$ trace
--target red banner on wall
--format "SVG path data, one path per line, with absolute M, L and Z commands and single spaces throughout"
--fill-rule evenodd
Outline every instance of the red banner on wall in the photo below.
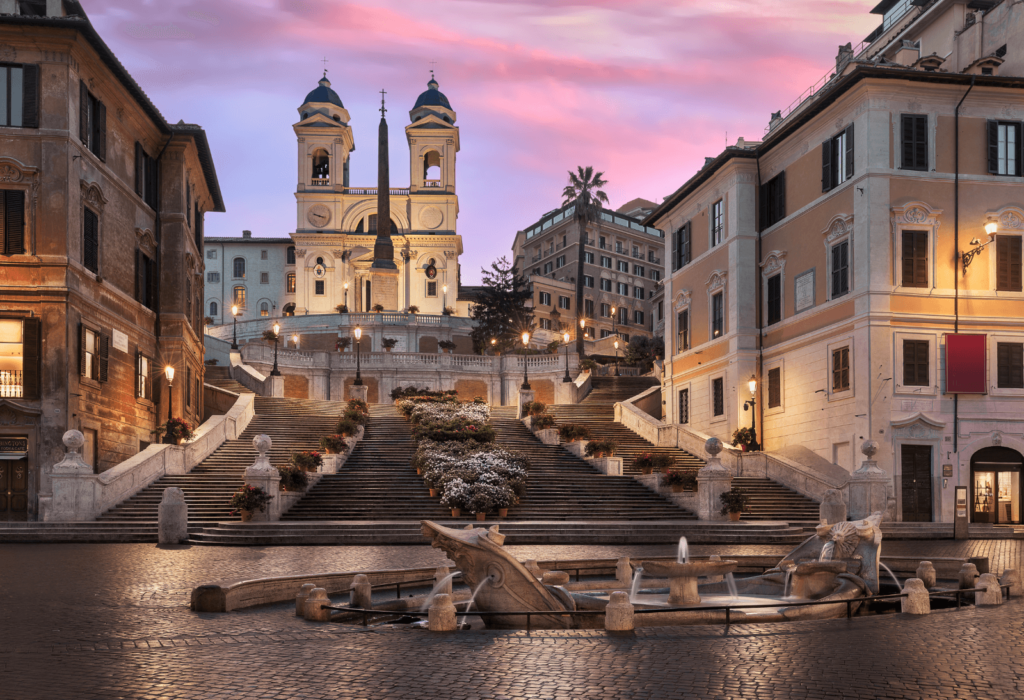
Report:
M 945 338 L 946 348 L 946 394 L 958 394 L 962 393 L 981 394 L 987 393 L 987 340 L 985 335 L 969 334 L 947 334 Z

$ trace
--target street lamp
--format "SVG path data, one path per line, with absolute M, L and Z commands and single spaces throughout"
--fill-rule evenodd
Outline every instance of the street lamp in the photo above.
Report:
M 447 294 L 447 290 L 448 288 L 446 284 L 442 286 L 443 294 L 443 309 L 447 308 L 446 299 Z
M 615 375 L 613 376 L 620 377 L 619 371 L 618 364 L 618 355 L 619 341 L 617 336 L 613 343 L 615 350 Z
M 296 350 L 298 350 L 299 337 L 297 334 L 293 334 L 292 339 L 293 345 Z
M 756 405 L 756 396 L 757 382 L 755 376 L 751 375 L 748 386 L 751 396 L 749 400 L 744 403 L 743 408 L 744 411 L 751 410 L 752 418 L 751 433 L 752 431 L 752 440 L 749 447 L 753 450 L 758 450 L 759 448 L 757 441 L 756 426 L 756 412 L 754 409 Z
M 995 241 L 995 236 L 998 229 L 997 222 L 990 221 L 985 224 L 984 228 L 985 232 L 989 239 L 988 241 L 982 244 L 978 238 L 973 238 L 969 244 L 975 246 L 972 250 L 962 252 L 963 275 L 966 275 L 967 269 L 975 256 L 981 252 L 986 247 Z
M 344 304 L 347 311 L 347 298 L 349 286 L 349 282 L 345 282 L 343 286 L 344 290 Z
M 566 368 L 565 375 L 563 379 L 563 383 L 567 383 L 572 381 L 569 372 L 568 350 L 568 346 L 570 338 L 570 334 L 567 331 L 563 333 L 563 339 L 565 347 L 565 362 Z
M 275 335 L 274 342 L 275 342 L 274 349 L 274 365 L 270 376 L 282 376 L 278 368 L 278 343 L 280 327 L 279 323 L 274 323 L 273 330 Z
M 165 369 L 165 374 L 168 384 L 168 424 L 172 419 L 172 410 L 173 402 L 172 383 L 175 371 L 173 366 L 168 365 Z M 164 440 L 164 444 L 173 444 L 176 442 L 171 435 L 169 425 L 168 425 Z
M 524 352 L 524 381 L 521 388 L 525 391 L 532 390 L 528 380 L 528 358 Z M 522 333 L 522 341 L 525 349 L 527 349 L 529 344 L 530 334 L 527 330 Z
M 496 339 L 491 337 L 490 341 L 492 349 L 492 350 L 495 354 L 499 354 L 496 347 Z
M 237 342 L 237 317 L 239 308 L 236 304 L 231 307 L 231 311 L 233 318 L 233 339 L 231 347 L 232 350 L 238 350 L 239 348 Z
M 362 333 L 361 328 L 357 326 L 354 330 L 354 334 L 356 339 L 357 369 L 356 377 L 353 383 L 354 386 L 362 386 L 363 382 L 361 378 L 360 367 L 360 348 L 361 344 L 360 341 Z

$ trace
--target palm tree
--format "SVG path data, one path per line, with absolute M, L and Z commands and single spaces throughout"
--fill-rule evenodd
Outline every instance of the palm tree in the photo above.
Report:
M 569 171 L 569 183 L 563 190 L 563 206 L 575 203 L 574 217 L 576 218 L 579 232 L 578 243 L 578 267 L 576 279 L 576 319 L 583 318 L 584 301 L 583 297 L 584 257 L 584 246 L 588 225 L 594 223 L 600 231 L 600 217 L 602 206 L 609 203 L 608 195 L 601 189 L 607 184 L 602 172 L 594 172 L 593 166 L 577 166 L 577 173 Z M 584 343 L 582 329 L 577 327 L 576 332 L 577 336 L 576 347 L 580 360 L 584 359 Z

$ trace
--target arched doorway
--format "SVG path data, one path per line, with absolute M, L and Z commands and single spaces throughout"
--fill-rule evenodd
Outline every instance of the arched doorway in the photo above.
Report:
M 989 447 L 980 450 L 971 456 L 971 484 L 972 522 L 1000 524 L 1021 523 L 1021 474 L 1024 469 L 1024 458 L 1015 450 L 1003 447 Z

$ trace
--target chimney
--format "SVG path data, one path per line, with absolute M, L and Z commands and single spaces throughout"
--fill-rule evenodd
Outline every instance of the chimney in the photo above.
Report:
M 251 231 L 249 230 L 243 230 L 243 239 L 251 239 L 252 235 Z
M 782 120 L 781 114 L 781 110 L 771 113 L 769 124 L 769 131 L 773 130 Z
M 901 46 L 897 51 L 894 57 L 894 61 L 899 64 L 905 66 L 912 66 L 920 57 L 920 46 L 919 42 L 908 40 L 902 40 Z
M 851 41 L 846 44 L 839 46 L 836 61 L 836 74 L 837 76 L 841 75 L 846 66 L 852 61 L 854 56 Z
M 46 17 L 64 17 L 63 4 L 63 0 L 46 0 Z

